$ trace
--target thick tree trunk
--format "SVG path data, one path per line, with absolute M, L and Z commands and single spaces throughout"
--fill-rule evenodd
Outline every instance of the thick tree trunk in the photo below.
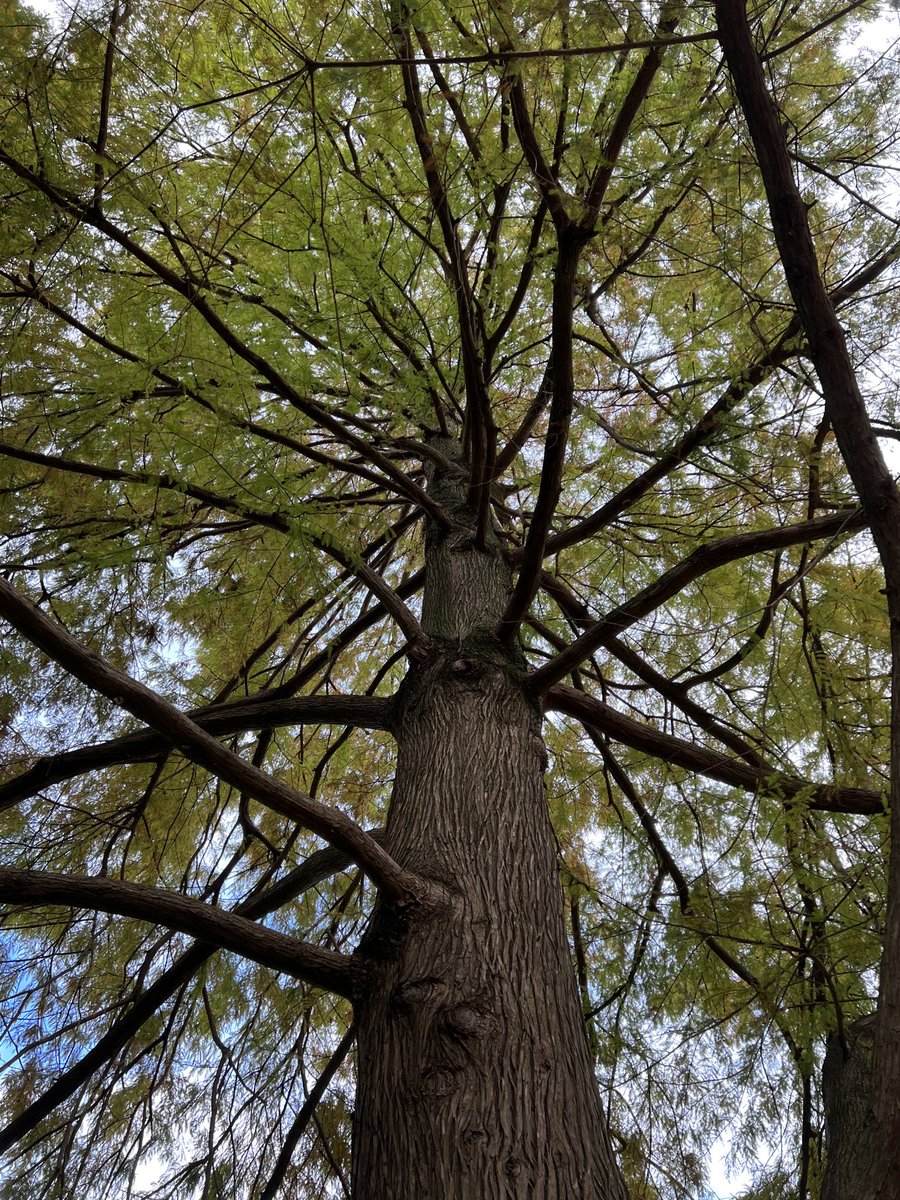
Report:
M 549 821 L 542 778 L 544 755 L 539 714 L 525 696 L 518 659 L 502 648 L 495 629 L 509 596 L 509 575 L 496 547 L 480 551 L 474 544 L 473 515 L 462 505 L 463 484 L 450 474 L 432 481 L 432 490 L 460 523 L 460 531 L 444 535 L 430 531 L 423 623 L 434 644 L 429 657 L 411 670 L 402 690 L 396 728 L 400 758 L 386 835 L 391 854 L 406 867 L 446 883 L 456 897 L 451 911 L 402 925 L 386 905 L 379 909 L 362 951 L 380 962 L 377 982 L 358 1008 L 358 1076 L 354 1146 L 354 1191 L 361 1200 L 624 1200 L 626 1194 L 611 1149 L 584 1031 L 565 932 L 554 835 Z

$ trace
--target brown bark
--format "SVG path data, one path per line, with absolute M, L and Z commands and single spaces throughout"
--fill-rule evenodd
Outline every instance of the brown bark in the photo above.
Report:
M 828 1038 L 822 1074 L 822 1089 L 825 1117 L 826 1170 L 818 1200 L 896 1200 L 900 1195 L 900 1119 L 894 1117 L 892 1123 L 877 1120 L 872 1104 L 873 1051 L 877 1025 L 876 1014 L 869 1014 L 854 1021 L 841 1036 L 834 1034 Z
M 844 1200 L 853 1194 L 853 1187 L 860 1174 L 860 1166 L 857 1160 L 859 1152 L 865 1149 L 865 1130 L 870 1114 L 869 1096 L 874 1032 L 874 1014 L 859 1019 L 848 1027 L 844 1039 L 833 1033 L 828 1039 L 822 1074 L 822 1089 L 825 1117 L 825 1141 L 828 1158 L 828 1168 L 823 1181 L 819 1200 Z
M 545 802 L 540 714 L 524 690 L 521 664 L 495 635 L 511 591 L 508 571 L 496 546 L 476 548 L 475 515 L 461 502 L 466 482 L 463 473 L 433 480 L 432 489 L 460 526 L 450 537 L 430 531 L 423 624 L 433 647 L 427 658 L 412 667 L 397 701 L 398 768 L 387 831 L 389 851 L 404 868 L 438 880 L 453 892 L 450 912 L 401 919 L 387 904 L 380 907 L 361 950 L 376 966 L 370 991 L 357 1002 L 358 1082 L 354 1152 L 354 1189 L 361 1200 L 489 1200 L 502 1197 L 542 1200 L 625 1200 L 625 1190 L 613 1156 L 586 1040 L 569 952 L 556 865 L 556 845 Z

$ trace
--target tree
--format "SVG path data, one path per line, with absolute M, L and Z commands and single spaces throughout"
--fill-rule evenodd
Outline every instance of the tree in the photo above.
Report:
M 253 2 L 76 6 L 61 28 L 12 3 L 5 19 L 0 273 L 6 353 L 0 381 L 6 759 L 3 806 L 5 1194 L 178 1196 L 541 1197 L 699 1197 L 711 1144 L 727 1129 L 743 1163 L 763 1130 L 771 1161 L 754 1179 L 753 1197 L 899 1196 L 900 856 L 885 850 L 897 803 L 900 611 L 897 493 L 877 441 L 898 436 L 892 380 L 899 246 L 888 187 L 896 138 L 896 78 L 888 52 L 849 51 L 867 4 L 794 6 L 678 5 L 358 3 L 325 10 Z

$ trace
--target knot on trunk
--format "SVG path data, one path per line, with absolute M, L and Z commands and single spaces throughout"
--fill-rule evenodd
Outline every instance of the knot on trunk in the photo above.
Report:
M 494 1030 L 496 1022 L 490 1013 L 468 1004 L 461 1004 L 444 1011 L 444 1024 L 447 1031 L 452 1035 L 465 1040 L 483 1038 Z
M 444 1067 L 440 1067 L 427 1070 L 422 1073 L 420 1084 L 420 1092 L 425 1098 L 438 1099 L 443 1098 L 453 1093 L 458 1085 L 456 1073 Z
M 409 1011 L 426 1004 L 439 1002 L 446 992 L 446 985 L 441 979 L 434 977 L 424 977 L 402 981 L 394 991 L 393 1000 L 395 1006 L 402 1011 Z

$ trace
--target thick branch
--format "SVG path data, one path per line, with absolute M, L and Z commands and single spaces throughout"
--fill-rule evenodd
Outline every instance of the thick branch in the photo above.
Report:
M 118 914 L 182 932 L 327 990 L 352 998 L 360 981 L 360 968 L 353 960 L 339 953 L 308 944 L 260 925 L 244 917 L 214 907 L 182 894 L 105 877 L 89 877 L 0 868 L 0 901 L 15 905 L 60 905 Z
M 551 358 L 548 362 L 541 382 L 530 404 L 519 425 L 498 455 L 496 467 L 499 476 L 512 462 L 525 445 L 535 425 L 547 406 L 552 396 L 553 371 Z
M 727 563 L 756 554 L 857 531 L 867 526 L 867 519 L 860 509 L 846 509 L 813 520 L 772 529 L 727 536 L 702 546 L 631 599 L 613 610 L 590 627 L 565 650 L 531 675 L 529 686 L 537 693 L 560 681 L 599 648 L 610 635 L 618 634 L 677 594 L 692 581 Z
M 63 1103 L 124 1048 L 152 1016 L 188 982 L 216 951 L 202 941 L 193 945 L 178 957 L 172 965 L 135 997 L 127 1011 L 116 1020 L 93 1047 L 54 1081 L 46 1091 L 0 1131 L 0 1155 L 32 1130 L 57 1107 Z M 236 913 L 246 919 L 264 916 L 350 865 L 350 860 L 341 852 L 329 847 L 312 855 L 281 880 L 237 906 Z M 369 836 L 381 840 L 383 830 L 369 830 Z
M 293 451 L 315 463 L 333 466 L 343 473 L 365 479 L 381 489 L 392 490 L 391 482 L 358 462 L 346 459 L 338 460 L 281 431 L 245 417 L 218 404 L 184 381 L 129 350 L 78 319 L 76 315 L 57 303 L 36 282 L 23 280 L 19 275 L 0 269 L 0 276 L 10 282 L 17 294 L 34 302 L 102 348 L 119 358 L 142 366 L 165 387 L 185 396 L 230 425 Z M 291 324 L 292 330 L 318 346 L 318 340 L 308 333 Z M 240 297 L 245 303 L 257 303 L 257 299 L 238 292 L 230 293 Z M 277 318 L 284 318 L 272 305 L 260 305 Z M 363 373 L 359 376 L 368 387 L 369 382 Z
M 266 694 L 271 700 L 292 696 L 334 664 L 339 655 L 367 631 L 384 619 L 386 613 L 383 605 L 377 602 L 348 625 L 327 644 L 301 666 L 296 674 L 283 683 L 269 689 Z M 423 567 L 398 584 L 396 591 L 401 598 L 408 598 L 422 589 L 426 575 Z
M 436 54 L 427 58 L 407 57 L 400 55 L 353 59 L 305 59 L 302 71 L 295 72 L 272 82 L 270 86 L 280 85 L 307 70 L 365 70 L 398 66 L 416 66 L 429 67 L 434 64 L 457 66 L 535 60 L 592 57 L 605 54 L 619 54 L 639 49 L 696 44 L 716 40 L 716 30 L 709 30 L 687 35 L 678 35 L 662 39 L 655 37 L 576 47 L 543 47 L 535 49 L 519 49 L 507 44 L 477 53 L 458 53 Z M 202 107 L 220 102 L 215 99 L 195 106 Z M 236 92 L 229 95 L 238 96 L 246 93 Z
M 494 330 L 486 340 L 486 359 L 488 364 L 492 363 L 495 352 L 511 327 L 527 296 L 536 265 L 536 256 L 547 212 L 547 204 L 542 196 L 533 220 L 529 241 L 514 292 L 507 308 Z M 498 455 L 495 465 L 495 477 L 500 476 L 522 447 L 539 412 L 530 418 L 526 417 L 508 443 Z
M 503 619 L 505 640 L 511 641 L 529 608 L 538 588 L 547 539 L 560 495 L 574 399 L 573 365 L 573 311 L 577 266 L 586 239 L 579 231 L 565 229 L 558 231 L 558 251 L 553 290 L 551 357 L 547 372 L 550 378 L 551 400 L 537 501 L 524 546 L 518 578 Z
M 778 769 L 766 760 L 755 745 L 749 743 L 731 728 L 721 722 L 693 699 L 686 684 L 676 682 L 661 674 L 621 639 L 610 634 L 604 641 L 604 647 L 630 670 L 678 708 L 702 729 L 755 768 L 769 776 Z M 543 586 L 567 617 L 576 624 L 591 625 L 591 617 L 579 600 L 558 580 L 545 574 L 543 578 Z
M 761 768 L 743 760 L 729 757 L 664 733 L 628 717 L 602 702 L 570 686 L 558 683 L 545 694 L 546 708 L 572 716 L 609 737 L 656 758 L 734 787 L 777 794 L 783 801 L 796 798 L 815 810 L 866 815 L 880 814 L 885 811 L 884 799 L 878 792 L 862 788 L 817 784 L 812 781 Z
M 538 496 L 521 559 L 520 571 L 504 619 L 504 638 L 512 640 L 536 593 L 553 517 L 559 501 L 573 404 L 573 316 L 576 274 L 582 249 L 593 232 L 602 200 L 624 141 L 661 62 L 661 52 L 656 47 L 647 54 L 618 115 L 603 154 L 603 165 L 596 173 L 587 194 L 581 221 L 577 228 L 571 224 L 553 171 L 546 163 L 525 108 L 521 80 L 514 76 L 510 92 L 518 137 L 556 225 L 558 248 L 553 295 L 551 357 L 548 367 L 552 396 Z M 659 28 L 670 34 L 678 22 L 665 13 Z
M 225 748 L 210 734 L 150 689 L 115 668 L 83 646 L 8 583 L 0 579 L 0 614 L 52 659 L 91 688 L 110 698 L 172 742 L 186 757 L 268 807 L 301 824 L 351 856 L 394 903 L 403 906 L 438 899 L 434 887 L 399 867 L 391 857 L 342 812 L 328 807 L 269 776 Z
M 565 194 L 554 175 L 553 171 L 544 154 L 532 123 L 521 75 L 512 62 L 507 76 L 510 106 L 517 137 L 528 165 L 558 233 L 569 227 L 572 221 L 567 211 Z M 507 54 L 511 59 L 514 53 L 511 46 L 507 45 L 500 48 L 500 54 Z
M 799 330 L 789 326 L 778 340 L 772 351 L 763 356 L 727 386 L 725 390 L 696 423 L 653 463 L 587 518 L 548 538 L 545 547 L 545 556 L 549 556 L 585 540 L 604 529 L 668 474 L 683 463 L 690 454 L 710 438 L 719 428 L 724 418 L 748 393 L 753 386 L 763 380 L 773 367 L 786 360 L 796 353 L 792 343 Z
M 862 502 L 885 567 L 889 593 L 900 590 L 900 496 L 874 434 L 847 347 L 845 335 L 819 269 L 805 205 L 796 182 L 784 138 L 781 116 L 768 92 L 764 75 L 751 38 L 743 0 L 716 0 L 719 36 L 754 145 L 769 205 L 772 224 L 785 275 L 799 315 L 826 404 L 826 410 L 848 470 Z M 896 613 L 900 617 L 900 593 Z
M 214 736 L 221 737 L 246 731 L 305 724 L 332 724 L 369 729 L 388 729 L 390 725 L 392 701 L 386 698 L 331 695 L 271 700 L 263 696 L 258 700 L 248 699 L 196 709 L 187 714 L 201 729 Z M 113 765 L 151 761 L 171 747 L 172 743 L 155 730 L 144 729 L 120 737 L 39 759 L 31 768 L 0 786 L 0 811 L 59 782 Z
M 114 63 L 117 51 L 117 36 L 126 11 L 115 0 L 109 19 L 104 60 L 104 66 L 100 100 L 100 107 L 97 136 L 93 146 L 96 156 L 94 171 L 94 204 L 98 209 L 101 204 L 104 181 L 104 169 L 103 160 L 105 156 L 109 124 L 110 103 L 112 88 Z

